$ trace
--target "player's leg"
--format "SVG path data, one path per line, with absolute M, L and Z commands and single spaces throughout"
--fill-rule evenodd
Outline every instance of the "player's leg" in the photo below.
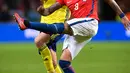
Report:
M 77 37 L 72 36 L 68 36 L 70 35 L 66 36 L 66 39 L 64 41 L 63 48 L 63 52 L 60 59 L 59 64 L 60 65 L 64 72 L 65 73 L 75 73 L 73 67 L 71 65 L 72 60 L 76 57 L 81 50 L 85 45 L 85 44 L 91 40 L 91 37 L 90 39 L 89 37 L 87 41 L 77 41 L 81 39 L 82 39 L 86 40 L 87 38 L 87 37 L 83 37 L 75 36 Z
M 98 26 L 98 24 L 97 20 L 96 20 L 89 18 L 87 19 L 73 19 L 66 22 L 70 25 L 71 25 L 71 27 L 73 30 L 74 35 L 72 36 L 67 35 L 65 41 L 64 39 L 63 50 L 64 48 L 62 55 L 61 54 L 61 58 L 59 62 L 59 63 L 61 67 L 65 73 L 74 73 L 73 69 L 72 71 L 71 61 L 77 56 L 80 51 L 85 45 L 87 43 L 91 40 L 91 36 L 92 37 L 96 34 Z M 76 22 L 81 22 L 82 20 L 82 23 L 78 23 Z M 74 24 L 75 23 L 77 24 Z
M 50 39 L 50 35 L 42 32 L 35 38 L 35 43 L 40 52 L 41 56 L 42 56 L 43 62 L 48 72 L 49 73 L 55 73 L 55 70 L 53 66 L 52 57 L 50 51 L 46 45 L 45 45 L 48 41 Z
M 53 63 L 56 73 L 62 73 L 62 72 L 57 62 L 56 48 L 56 45 L 57 41 L 61 39 L 63 35 L 63 34 L 59 35 L 53 35 L 51 36 L 51 40 L 50 41 L 47 45 L 49 48 L 51 52 Z
M 62 72 L 57 62 L 57 56 L 55 51 L 51 49 L 50 49 L 52 57 L 53 65 L 56 73 L 62 73 Z
M 48 32 L 54 34 L 59 33 L 59 34 L 63 33 L 72 35 L 73 34 L 72 30 L 69 26 L 68 24 L 58 23 L 49 25 L 45 23 L 34 22 L 30 22 L 27 20 L 25 20 L 22 18 L 16 13 L 14 15 L 15 19 L 19 26 L 21 30 L 24 30 L 28 28 L 38 30 L 43 32 L 48 33 Z
M 20 29 L 23 30 L 26 29 L 28 27 L 29 28 L 35 29 L 36 28 L 36 29 L 41 29 L 41 30 L 44 30 L 45 29 L 45 32 L 46 32 L 46 30 L 47 30 L 47 32 L 50 32 L 50 33 L 60 33 L 63 32 L 64 29 L 64 24 L 61 23 L 58 23 L 56 26 L 55 25 L 50 26 L 50 25 L 45 24 L 44 22 L 43 24 L 40 23 L 32 23 L 28 21 L 25 21 L 24 19 L 20 17 L 17 13 L 13 15 L 15 16 L 16 22 L 18 22 Z M 45 26 L 47 29 L 44 28 L 40 28 Z M 57 28 L 57 25 L 58 25 L 58 28 Z M 39 42 L 40 44 L 42 44 Z M 25 26 L 24 23 L 25 23 Z M 37 43 L 37 40 L 36 40 Z M 59 29 L 57 30 L 57 29 Z M 44 48 L 44 46 L 43 47 Z M 31 23 L 31 24 L 30 23 Z M 43 25 L 43 26 L 42 25 Z M 38 26 L 38 27 L 37 27 Z M 50 28 L 49 28 L 50 27 Z M 51 31 L 51 32 L 50 31 Z
M 59 63 L 60 66 L 64 72 L 65 73 L 75 73 L 73 67 L 71 65 L 72 58 L 70 50 L 67 48 L 69 48 L 67 42 L 66 44 L 67 40 L 69 43 L 68 37 L 70 36 L 66 35 L 66 37 L 64 41 L 63 48 L 65 48 L 62 53 L 60 58 Z M 70 40 L 70 42 L 71 42 L 71 41 Z
M 62 69 L 64 72 L 65 73 L 75 73 L 75 72 L 72 66 L 71 67 L 71 62 L 72 60 L 70 51 L 69 51 L 67 47 L 62 53 L 61 57 L 59 61 L 59 64 Z

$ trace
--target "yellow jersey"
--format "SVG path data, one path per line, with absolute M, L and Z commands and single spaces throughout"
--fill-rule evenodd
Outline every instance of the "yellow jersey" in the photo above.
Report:
M 50 24 L 55 23 L 64 23 L 66 19 L 67 19 L 69 15 L 68 16 L 68 11 L 69 11 L 67 7 L 65 6 L 63 6 L 63 7 L 57 10 L 53 13 L 47 16 L 41 16 L 41 23 L 46 23 Z M 57 0 L 41 0 L 44 2 L 44 6 L 43 4 L 44 8 L 47 8 L 54 4 L 56 1 Z

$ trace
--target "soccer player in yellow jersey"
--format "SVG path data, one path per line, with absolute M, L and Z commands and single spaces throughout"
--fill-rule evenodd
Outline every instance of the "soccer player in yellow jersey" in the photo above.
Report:
M 56 42 L 63 36 L 61 35 L 57 36 L 55 40 L 54 38 L 54 41 L 49 42 L 48 40 L 51 38 L 51 34 L 42 32 L 35 38 L 35 43 L 37 47 L 38 48 L 43 60 L 43 62 L 46 68 L 48 73 L 62 73 L 57 63 L 56 50 Z M 41 23 L 53 24 L 54 23 L 64 23 L 68 15 L 67 14 L 68 11 L 66 6 L 64 6 L 52 14 L 48 16 L 41 16 Z M 38 12 L 40 11 L 40 7 L 45 6 L 43 7 L 47 8 L 56 2 L 56 0 L 40 0 L 41 2 L 41 4 L 38 8 L 37 10 Z M 43 3 L 45 4 L 42 5 L 42 3 Z

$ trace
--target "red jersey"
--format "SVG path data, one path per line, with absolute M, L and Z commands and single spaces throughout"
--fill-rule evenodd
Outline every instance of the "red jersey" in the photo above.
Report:
M 98 3 L 98 0 L 58 0 L 56 1 L 63 5 L 65 5 L 70 9 L 72 17 L 77 18 L 83 18 L 87 17 L 94 18 L 98 20 L 99 19 L 98 16 L 98 11 L 97 7 Z

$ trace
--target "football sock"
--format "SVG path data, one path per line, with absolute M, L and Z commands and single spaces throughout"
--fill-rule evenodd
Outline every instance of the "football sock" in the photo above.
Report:
M 71 65 L 71 62 L 63 60 L 60 60 L 59 63 L 60 66 L 64 72 L 65 73 L 75 73 L 74 70 Z
M 47 46 L 46 49 L 44 46 L 44 49 L 40 51 L 43 61 L 44 64 L 46 68 L 48 73 L 55 73 L 55 70 L 53 65 L 52 58 L 50 51 Z
M 65 34 L 61 34 L 57 36 L 56 36 L 53 41 L 55 43 L 59 41 L 63 36 Z
M 55 69 L 56 73 L 62 73 L 62 72 L 60 68 L 58 64 Z
M 49 48 L 50 49 L 51 49 L 56 52 L 56 43 L 62 38 L 64 34 L 56 35 L 56 37 L 54 33 L 52 36 L 54 38 L 50 38 L 53 39 L 48 42 L 50 43 L 47 43 L 47 45 Z
M 54 40 L 50 40 L 49 43 L 47 43 L 48 48 L 51 49 L 56 52 L 56 43 L 52 41 Z
M 58 23 L 49 25 L 45 23 L 33 22 L 29 22 L 28 20 L 24 20 L 24 23 L 26 27 L 37 30 L 47 33 L 51 33 L 54 34 L 58 33 L 61 34 L 64 30 L 64 24 L 62 23 Z

